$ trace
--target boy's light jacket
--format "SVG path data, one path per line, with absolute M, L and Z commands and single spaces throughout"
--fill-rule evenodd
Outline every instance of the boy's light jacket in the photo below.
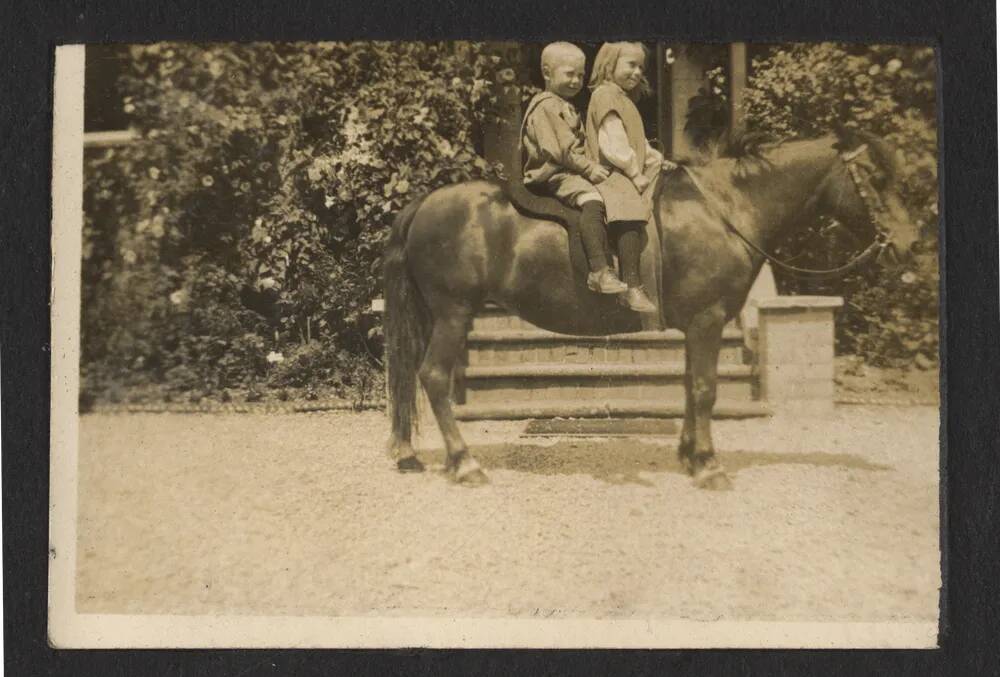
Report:
M 534 96 L 528 105 L 522 126 L 521 135 L 524 162 L 523 169 L 523 182 L 527 185 L 542 185 L 558 174 L 565 173 L 581 175 L 586 178 L 595 166 L 594 161 L 587 157 L 584 130 L 581 118 L 573 105 L 552 92 L 545 91 Z

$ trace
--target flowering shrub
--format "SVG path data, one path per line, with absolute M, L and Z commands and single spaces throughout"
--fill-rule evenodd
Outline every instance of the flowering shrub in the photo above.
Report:
M 140 138 L 127 146 L 87 152 L 85 178 L 83 363 L 92 386 L 106 382 L 165 381 L 177 387 L 214 389 L 250 384 L 269 374 L 267 354 L 290 346 L 320 341 L 331 350 L 367 356 L 365 343 L 378 327 L 365 327 L 363 315 L 380 288 L 379 259 L 393 214 L 414 197 L 444 184 L 489 174 L 492 168 L 476 153 L 478 126 L 489 118 L 496 82 L 506 76 L 502 59 L 493 60 L 479 43 L 159 44 L 132 46 L 130 68 L 121 85 L 127 93 L 125 107 Z

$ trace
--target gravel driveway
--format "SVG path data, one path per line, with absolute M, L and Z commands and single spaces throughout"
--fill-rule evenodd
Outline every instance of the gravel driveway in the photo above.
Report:
M 383 450 L 388 426 L 376 412 L 272 415 L 87 415 L 81 422 L 77 603 L 79 612 L 170 614 L 442 615 L 793 620 L 933 621 L 937 616 L 939 577 L 938 530 L 938 409 L 841 406 L 829 417 L 716 422 L 716 443 L 736 487 L 722 494 L 696 490 L 675 459 L 676 439 L 522 438 L 523 422 L 466 423 L 462 429 L 493 483 L 477 490 L 451 485 L 441 473 L 442 454 L 437 434 L 429 436 L 431 472 L 399 476 Z

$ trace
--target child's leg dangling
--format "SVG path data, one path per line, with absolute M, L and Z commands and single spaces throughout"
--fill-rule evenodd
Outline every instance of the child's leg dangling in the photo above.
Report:
M 650 313 L 656 312 L 657 308 L 648 297 L 643 289 L 640 273 L 640 259 L 642 247 L 641 229 L 644 224 L 637 222 L 624 222 L 615 224 L 617 237 L 617 249 L 621 264 L 622 276 L 628 287 L 628 291 L 625 300 L 629 307 L 637 312 Z
M 580 222 L 581 235 L 590 271 L 587 282 L 589 288 L 594 291 L 607 294 L 614 294 L 621 293 L 627 290 L 627 286 L 620 281 L 608 265 L 608 257 L 605 246 L 605 211 L 603 203 L 598 200 L 590 200 L 581 205 L 582 214 Z

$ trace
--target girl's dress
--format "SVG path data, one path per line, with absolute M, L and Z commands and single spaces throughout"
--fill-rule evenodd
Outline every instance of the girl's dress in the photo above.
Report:
M 586 149 L 589 156 L 612 171 L 610 178 L 596 186 L 605 201 L 608 222 L 619 221 L 648 221 L 651 215 L 651 197 L 653 185 L 662 164 L 662 155 L 647 142 L 641 116 L 635 105 L 617 84 L 607 80 L 593 90 L 588 108 L 586 122 Z M 644 194 L 640 195 L 631 178 L 640 173 L 644 173 L 650 182 Z

